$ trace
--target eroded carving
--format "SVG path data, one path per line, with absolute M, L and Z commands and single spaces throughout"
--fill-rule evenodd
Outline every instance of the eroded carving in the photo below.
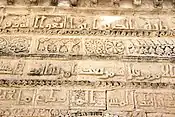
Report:
M 89 54 L 92 55 L 110 55 L 108 56 L 115 55 L 119 55 L 124 53 L 125 48 L 123 42 L 119 41 L 107 41 L 107 40 L 103 42 L 104 41 L 98 40 L 89 40 L 85 42 L 85 50 L 89 56 Z
M 90 117 L 94 116 L 101 117 L 152 117 L 157 116 L 165 117 L 174 116 L 175 102 L 175 94 L 173 90 L 175 89 L 175 72 L 173 60 L 171 63 L 168 59 L 174 59 L 175 55 L 174 36 L 174 15 L 169 16 L 165 13 L 173 13 L 173 11 L 164 11 L 159 9 L 153 10 L 149 13 L 144 10 L 138 13 L 137 10 L 147 5 L 151 1 L 134 0 L 131 2 L 134 6 L 134 11 L 120 10 L 113 9 L 115 6 L 122 7 L 124 3 L 123 0 L 109 0 L 112 4 L 108 10 L 96 9 L 101 7 L 107 1 L 93 0 L 87 0 L 83 1 L 86 5 L 83 4 L 81 0 L 51 0 L 45 1 L 35 0 L 19 1 L 7 0 L 7 6 L 3 7 L 0 18 L 0 75 L 0 109 L 0 116 L 5 116 L 9 117 L 13 116 L 18 117 L 26 116 L 35 117 L 52 117 L 69 116 L 73 117 L 84 116 Z M 154 8 L 161 8 L 166 7 L 167 1 L 159 0 L 153 0 Z M 42 4 L 47 4 L 47 1 L 56 7 L 52 7 L 39 6 Z M 28 8 L 19 7 L 18 4 L 30 4 Z M 15 2 L 14 11 L 8 5 L 13 5 Z M 77 6 L 82 8 L 67 8 L 71 6 Z M 86 6 L 95 8 L 83 8 L 82 5 Z M 155 61 L 152 58 L 160 59 Z M 30 5 L 40 5 L 35 7 Z M 103 10 L 104 14 L 100 15 Z M 156 14 L 158 10 L 160 14 Z M 14 60 L 11 56 L 15 56 Z
M 30 4 L 38 5 L 39 0 L 29 0 L 30 2 Z
M 70 100 L 70 108 L 75 110 L 79 109 L 83 109 L 86 111 L 102 109 L 105 109 L 106 102 L 105 100 L 107 97 L 107 104 L 108 104 L 107 109 L 114 113 L 113 114 L 117 115 L 116 110 L 119 112 L 122 111 L 128 111 L 125 115 L 132 116 L 140 117 L 144 116 L 145 117 L 145 112 L 146 111 L 148 112 L 155 112 L 155 110 L 151 110 L 150 108 L 155 108 L 163 111 L 164 112 L 173 112 L 174 108 L 174 92 L 168 90 L 161 92 L 157 90 L 148 91 L 142 90 L 135 90 L 137 91 L 132 90 L 128 90 L 120 89 L 111 91 L 107 91 L 107 96 L 106 98 L 106 92 L 103 90 L 72 90 L 68 91 L 55 88 L 49 89 L 43 88 L 45 89 L 28 88 L 30 89 L 22 88 L 23 89 L 17 88 L 12 89 L 6 88 L 1 88 L 0 97 L 0 101 L 4 104 L 6 103 L 5 107 L 7 108 L 12 107 L 7 103 L 10 102 L 17 107 L 24 105 L 27 107 L 30 107 L 30 105 L 35 105 L 35 107 L 39 107 L 39 106 L 51 108 L 54 106 L 55 107 L 59 105 L 59 109 L 68 109 L 69 105 L 68 100 Z M 144 109 L 144 111 L 132 111 L 135 106 L 137 110 L 138 109 Z M 1 107 L 5 105 L 0 105 Z M 67 94 L 70 93 L 70 96 Z M 53 111 L 51 111 L 52 113 L 53 115 Z M 79 114 L 82 113 L 81 111 Z M 47 110 L 43 111 L 44 112 Z
M 40 38 L 39 43 L 37 48 L 38 52 L 45 53 L 49 53 L 58 54 L 58 53 L 63 55 L 67 54 L 67 55 L 71 54 L 69 55 L 79 55 L 81 51 L 82 46 L 81 45 L 81 41 L 78 39 L 66 39 L 62 40 L 61 38 L 61 40 L 55 39 L 41 39 Z
M 114 110 L 112 111 L 120 110 L 124 110 L 122 109 L 127 110 L 133 110 L 134 106 L 133 95 L 133 91 L 121 90 L 116 90 L 112 91 L 108 91 L 107 94 L 107 98 L 108 110 Z
M 120 1 L 122 0 L 112 0 L 112 5 L 116 6 L 116 4 L 119 8 L 120 4 Z
M 63 109 L 68 109 L 68 99 L 69 99 L 68 95 L 68 91 L 60 89 L 38 89 L 34 88 L 24 89 L 15 89 L 1 88 L 0 98 L 1 104 L 0 106 L 3 107 L 4 105 L 2 104 L 7 104 L 6 107 L 12 107 L 9 105 L 8 104 L 10 101 L 11 105 L 20 106 L 26 106 L 31 107 L 29 106 L 34 106 L 41 107 L 39 106 L 46 107 L 55 107 L 59 105 L 60 107 L 58 108 Z
M 145 31 L 147 30 L 154 31 L 166 31 L 165 33 L 172 31 L 173 31 L 174 27 L 174 15 L 167 19 L 162 17 L 166 17 L 164 15 L 160 16 L 154 15 L 158 18 L 148 17 L 146 15 L 126 16 L 121 15 L 113 16 L 100 16 L 98 17 L 93 15 L 89 16 L 86 17 L 82 15 L 80 16 L 70 15 L 72 16 L 60 14 L 56 15 L 48 15 L 50 14 L 44 15 L 38 15 L 34 16 L 28 15 L 15 15 L 17 14 L 8 15 L 2 14 L 1 19 L 1 26 L 3 30 L 5 29 L 9 29 L 9 32 L 13 30 L 10 28 L 19 28 L 22 30 L 21 28 L 27 28 L 31 30 L 31 33 L 33 28 L 33 33 L 39 29 L 45 29 L 46 31 L 51 30 L 57 29 L 57 31 L 61 30 L 62 29 L 70 29 L 65 31 L 66 34 L 66 31 L 81 31 L 85 33 L 91 32 L 91 33 L 95 30 L 95 31 L 103 33 L 103 31 L 109 31 L 107 32 L 114 31 L 119 31 L 114 35 L 124 36 L 129 35 L 127 36 L 132 36 L 132 34 L 125 33 L 129 30 L 133 33 L 132 31 L 134 31 L 131 29 L 136 29 L 137 33 L 141 31 L 147 32 Z M 107 21 L 108 18 L 112 19 L 110 20 L 112 21 Z M 148 36 L 151 34 L 144 34 Z M 163 34 L 166 35 L 168 34 Z
M 7 75 L 20 75 L 19 78 L 20 79 L 23 77 L 30 77 L 30 79 L 36 79 L 38 76 L 40 80 L 45 79 L 45 77 L 53 79 L 69 80 L 73 81 L 77 80 L 94 81 L 94 80 L 99 81 L 116 81 L 137 82 L 152 82 L 160 83 L 160 81 L 163 83 L 168 83 L 170 79 L 172 83 L 175 83 L 175 73 L 174 64 L 172 63 L 160 63 L 152 62 L 153 63 L 140 62 L 142 63 L 132 62 L 110 61 L 106 61 L 102 60 L 102 61 L 80 60 L 72 60 L 68 61 L 58 60 L 50 62 L 47 60 L 34 60 L 36 61 L 28 60 L 9 60 L 1 59 L 0 62 L 1 63 L 0 68 L 0 74 L 7 77 L 5 78 L 7 79 L 11 78 Z M 105 62 L 107 64 L 102 64 Z
M 28 63 L 29 67 L 28 65 L 28 69 L 27 74 L 31 76 L 56 76 L 58 79 L 63 78 L 69 78 L 73 75 L 77 75 L 74 72 L 76 64 L 75 64 L 72 62 L 60 62 L 60 64 L 56 63 L 58 64 L 50 63 L 37 62 L 33 63 Z
M 77 6 L 78 2 L 78 0 L 70 0 L 71 5 L 73 6 Z
M 144 108 L 146 110 L 152 111 L 149 109 L 154 108 L 158 109 L 165 108 L 164 112 L 171 111 L 173 111 L 174 107 L 174 92 L 167 92 L 161 91 L 163 92 L 158 92 L 152 93 L 148 91 L 149 92 L 144 92 L 146 91 L 142 92 L 136 92 L 136 104 L 137 108 Z
M 9 5 L 14 5 L 14 7 L 24 5 L 22 6 L 27 6 L 33 4 L 31 5 L 36 5 L 48 7 L 48 6 L 69 7 L 73 6 L 78 8 L 85 7 L 90 8 L 95 7 L 96 9 L 104 7 L 105 8 L 115 8 L 116 6 L 120 8 L 124 8 L 127 9 L 127 10 L 132 8 L 133 9 L 137 8 L 139 6 L 143 8 L 148 11 L 150 11 L 150 9 L 154 9 L 155 8 L 160 11 L 162 10 L 156 8 L 165 8 L 173 9 L 173 7 L 172 7 L 174 4 L 173 0 L 166 1 L 160 0 L 149 0 L 145 1 L 139 0 L 132 0 L 132 2 L 120 0 L 111 0 L 107 1 L 93 0 L 84 0 L 86 1 L 78 0 L 48 0 L 44 1 L 40 0 L 6 0 L 5 2 L 3 1 L 0 2 L 0 4 L 5 5 L 6 5 L 6 2 Z M 110 3 L 112 4 L 109 4 Z M 164 3 L 166 4 L 163 4 Z
M 165 40 L 164 41 L 158 40 L 139 40 L 135 41 L 131 40 L 130 43 L 131 41 L 131 45 L 129 45 L 128 50 L 129 48 L 129 53 L 132 54 L 148 55 L 149 57 L 149 55 L 162 56 L 174 56 L 174 50 L 175 50 L 173 45 L 174 41 L 173 40 L 169 41 Z
M 70 93 L 70 98 L 71 96 L 70 103 L 70 108 L 73 109 L 84 108 L 85 110 L 88 109 L 104 109 L 106 108 L 105 103 L 106 105 L 105 101 L 105 97 L 106 99 L 105 94 L 106 96 L 105 91 L 101 90 L 103 91 L 95 90 L 72 90 Z
M 175 115 L 174 114 L 162 113 L 149 113 L 148 112 L 147 117 L 174 117 Z
M 155 8 L 162 8 L 163 6 L 163 0 L 154 0 L 153 3 Z
M 133 4 L 137 6 L 140 6 L 142 4 L 142 0 L 133 0 Z
M 14 0 L 7 0 L 7 4 L 9 5 L 13 5 L 14 4 Z
M 0 61 L 1 65 L 0 63 L 0 74 L 9 74 L 18 75 L 22 75 L 24 71 L 23 71 L 25 66 L 25 62 L 21 60 L 17 61 L 19 60 L 15 61 L 10 61 L 6 60 L 8 61 Z
M 30 49 L 31 40 L 30 38 L 22 37 L 13 37 L 15 38 L 9 37 L 11 38 L 7 37 L 1 37 L 0 39 L 0 43 L 1 47 L 0 48 L 0 52 L 2 55 L 6 55 L 11 54 L 9 55 L 18 54 L 25 54 L 29 53 Z
M 97 6 L 98 0 L 90 0 L 90 6 Z

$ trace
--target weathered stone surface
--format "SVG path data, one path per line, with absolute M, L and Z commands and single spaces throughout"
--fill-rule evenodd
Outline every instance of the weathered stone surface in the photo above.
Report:
M 163 0 L 5 0 L 0 2 L 0 117 L 83 117 L 175 117 L 175 66 L 174 62 L 175 56 L 175 44 L 174 35 L 175 37 L 174 9 L 175 1 L 171 0 L 167 1 Z
M 107 61 L 101 60 L 93 60 L 95 61 L 89 60 L 71 60 L 67 61 L 61 60 L 28 60 L 18 59 L 14 60 L 10 59 L 6 60 L 7 59 L 1 59 L 0 62 L 0 73 L 2 77 L 0 79 L 6 79 L 8 80 L 13 78 L 14 79 L 37 79 L 41 80 L 45 79 L 56 80 L 60 80 L 81 81 L 81 80 L 88 81 L 111 81 L 132 82 L 139 82 L 160 83 L 175 83 L 175 73 L 174 64 L 169 62 L 138 62 L 133 62 L 129 61 L 105 60 Z

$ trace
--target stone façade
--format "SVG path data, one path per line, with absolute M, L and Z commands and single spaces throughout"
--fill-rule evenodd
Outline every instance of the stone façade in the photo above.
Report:
M 175 117 L 175 66 L 174 61 L 175 57 L 174 22 L 174 0 L 167 1 L 163 0 L 67 0 L 5 0 L 0 2 L 0 98 L 0 117 L 69 117 L 71 116 L 76 117 L 80 116 L 93 117 L 95 116 L 100 117 Z

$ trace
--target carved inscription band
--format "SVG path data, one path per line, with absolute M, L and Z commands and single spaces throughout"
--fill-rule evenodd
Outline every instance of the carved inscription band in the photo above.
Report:
M 44 88 L 0 88 L 0 108 L 3 107 L 0 111 L 2 116 L 6 114 L 13 115 L 15 111 L 18 117 L 18 114 L 26 114 L 22 116 L 27 116 L 27 115 L 32 117 L 38 112 L 39 116 L 43 116 L 39 114 L 43 114 L 45 116 L 44 114 L 48 114 L 47 117 L 52 116 L 49 114 L 55 114 L 51 117 L 56 117 L 56 114 L 60 113 L 65 114 L 72 114 L 75 116 L 80 116 L 84 112 L 85 116 L 89 116 L 94 113 L 94 116 L 107 116 L 107 112 L 112 115 L 129 114 L 134 110 L 141 110 L 141 112 L 137 111 L 133 113 L 140 115 L 148 114 L 149 115 L 154 114 L 157 110 L 161 110 L 161 112 L 166 112 L 163 114 L 170 113 L 174 113 L 175 106 L 174 104 L 175 98 L 174 100 L 175 93 L 174 91 L 166 90 L 158 91 L 160 90 L 140 90 L 118 89 L 113 90 L 81 89 L 74 89 L 74 90 L 67 88 L 68 89 L 58 88 L 50 88 L 46 87 Z M 133 116 L 136 117 L 147 117 L 145 116 Z M 102 111 L 96 113 L 99 109 Z M 78 109 L 84 109 L 82 111 Z M 130 117 L 129 115 L 125 117 Z M 76 113 L 79 111 L 79 114 Z
M 138 14 L 134 16 L 132 15 L 117 15 L 111 16 L 113 15 L 107 16 L 109 15 L 103 16 L 94 16 L 96 15 L 85 16 L 81 15 L 79 16 L 72 14 L 73 15 L 69 14 L 64 15 L 62 14 L 50 15 L 52 14 L 34 15 L 36 16 L 26 14 L 24 15 L 18 15 L 14 13 L 9 13 L 5 14 L 1 14 L 0 17 L 0 33 L 3 34 L 33 34 L 60 35 L 71 35 L 78 36 L 76 35 L 87 36 L 110 36 L 114 37 L 118 36 L 141 37 L 165 37 L 170 36 L 170 37 L 175 35 L 174 29 L 175 25 L 174 18 L 175 20 L 175 16 L 164 15 L 140 15 Z
M 25 78 L 34 79 L 39 79 L 64 80 L 78 81 L 82 80 L 91 81 L 108 81 L 139 82 L 157 82 L 168 83 L 171 79 L 171 83 L 175 83 L 175 64 L 173 63 L 162 63 L 152 62 L 148 63 L 144 62 L 139 63 L 135 62 L 131 62 L 111 61 L 105 61 L 77 60 L 67 61 L 51 60 L 53 61 L 45 60 L 24 60 L 20 59 L 14 60 L 9 60 L 1 59 L 0 62 L 0 73 L 2 77 L 0 79 L 2 79 L 6 78 L 7 80 L 12 78 L 19 79 L 27 79 Z M 17 78 L 10 76 L 15 74 Z
M 127 0 L 98 0 L 7 0 L 0 2 L 0 113 L 0 117 L 175 117 L 175 39 L 175 16 L 173 10 L 164 11 L 166 8 L 159 11 L 162 7 L 168 6 L 175 7 L 175 0 L 166 2 L 162 0 L 144 0 L 144 4 L 141 0 L 133 0 L 129 2 L 133 4 L 132 9 L 125 8 L 116 10 L 114 7 L 124 7 Z M 108 6 L 113 7 L 108 9 L 98 8 L 108 3 L 113 3 Z M 46 5 L 50 4 L 56 6 L 30 6 L 33 5 L 41 5 L 42 3 Z M 147 6 L 150 3 L 156 8 L 152 12 L 152 7 Z M 5 4 L 17 6 L 1 6 Z M 18 6 L 23 4 L 28 4 L 28 6 Z M 88 8 L 82 8 L 83 4 Z M 144 6 L 149 9 L 141 9 Z M 74 7 L 79 5 L 81 8 Z M 63 5 L 62 9 L 59 5 Z
M 44 57 L 51 56 L 64 57 L 77 55 L 75 56 L 86 56 L 113 57 L 146 57 L 152 57 L 173 58 L 175 55 L 175 43 L 173 39 L 163 38 L 158 39 L 138 38 L 133 39 L 119 38 L 105 38 L 101 39 L 100 37 L 91 37 L 91 39 L 86 37 L 49 37 L 51 38 L 43 37 L 38 37 L 36 38 L 28 36 L 1 36 L 0 39 L 0 50 L 1 56 L 7 56 L 12 55 L 19 56 L 23 55 L 24 56 L 33 56 L 31 57 L 40 56 Z

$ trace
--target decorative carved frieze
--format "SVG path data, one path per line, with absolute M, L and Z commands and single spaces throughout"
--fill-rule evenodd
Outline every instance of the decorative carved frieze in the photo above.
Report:
M 134 88 L 145 89 L 171 89 L 171 90 L 175 89 L 175 84 L 173 83 L 159 83 L 141 82 L 131 82 L 113 81 L 91 81 L 83 80 L 79 81 L 63 80 L 51 80 L 45 79 L 47 80 L 35 79 L 31 79 L 25 78 L 23 79 L 18 80 L 12 79 L 9 80 L 5 79 L 1 79 L 0 82 L 0 86 L 5 87 L 34 87 L 39 86 L 37 87 L 49 86 L 53 87 L 58 86 L 69 86 L 74 88 L 75 86 L 80 87 L 92 88 L 92 87 L 105 89 L 106 88 L 110 89 L 119 88 L 129 88 L 136 89 Z
M 95 15 L 85 17 L 85 16 L 64 15 L 60 14 L 54 15 L 46 14 L 48 15 L 35 15 L 37 16 L 29 15 L 14 15 L 16 14 L 7 15 L 3 14 L 5 15 L 1 15 L 0 30 L 1 28 L 0 33 L 3 34 L 35 34 L 56 35 L 82 35 L 103 36 L 110 36 L 114 37 L 118 36 L 121 37 L 125 36 L 136 37 L 171 37 L 175 35 L 174 32 L 174 16 L 163 15 L 161 16 L 155 15 L 154 17 L 150 16 L 149 17 L 145 15 L 127 16 L 118 15 L 114 16 L 98 16 L 100 17 L 94 16 Z M 110 21 L 106 20 L 108 19 L 112 20 Z M 170 18 L 165 18 L 165 17 L 169 17 Z
M 175 117 L 175 65 L 174 61 L 175 55 L 175 43 L 174 39 L 175 33 L 174 13 L 173 9 L 174 1 L 156 0 L 133 0 L 129 1 L 123 0 L 10 0 L 0 1 L 0 97 L 0 117 L 68 117 L 78 117 L 82 116 L 91 117 Z
M 89 90 L 85 89 L 73 89 L 73 90 L 69 88 L 65 89 L 61 88 L 52 88 L 48 89 L 48 87 L 37 89 L 39 88 L 0 88 L 0 103 L 1 101 L 0 108 L 1 114 L 15 114 L 12 112 L 16 112 L 16 116 L 20 116 L 20 115 L 23 110 L 23 117 L 33 113 L 41 109 L 44 111 L 37 116 L 41 116 L 40 114 L 47 114 L 48 117 L 51 116 L 50 114 L 55 114 L 63 111 L 68 114 L 68 113 L 75 116 L 79 116 L 84 113 L 86 116 L 90 116 L 90 113 L 94 114 L 94 116 L 110 116 L 112 117 L 116 115 L 120 115 L 120 117 L 123 113 L 126 117 L 134 116 L 135 117 L 146 117 L 151 115 L 155 115 L 156 112 L 158 112 L 157 115 L 164 113 L 164 114 L 169 113 L 169 115 L 173 115 L 174 109 L 175 109 L 174 104 L 174 91 L 167 90 L 159 91 L 158 89 L 150 90 L 152 89 L 147 90 L 139 89 L 141 90 L 135 89 L 136 90 L 126 89 L 102 90 L 97 89 L 93 89 L 93 88 Z M 25 110 L 29 112 L 25 114 Z M 6 111 L 11 113 L 3 113 Z M 33 106 L 33 108 L 30 107 Z M 95 113 L 98 112 L 100 113 Z
M 82 90 L 74 90 L 70 91 L 70 109 L 79 109 L 88 110 L 101 109 L 105 110 L 106 108 L 106 92 L 103 90 L 84 90 L 80 89 Z
M 33 79 L 44 80 L 48 79 L 55 80 L 59 80 L 82 81 L 80 80 L 87 81 L 116 81 L 116 82 L 120 81 L 129 83 L 132 82 L 137 82 L 162 83 L 169 83 L 170 80 L 172 82 L 170 83 L 175 83 L 175 65 L 172 63 L 163 62 L 159 63 L 155 62 L 148 63 L 144 62 L 136 63 L 138 62 L 131 62 L 111 61 L 104 61 L 74 60 L 64 61 L 56 60 L 52 61 L 46 60 L 34 60 L 36 61 L 28 60 L 9 60 L 1 59 L 0 62 L 0 74 L 2 77 L 0 79 L 4 79 L 5 78 L 7 80 L 12 79 L 16 80 L 17 79 L 21 80 L 24 79 Z
M 113 9 L 117 7 L 118 8 L 123 8 L 128 9 L 132 8 L 133 9 L 137 9 L 138 7 L 147 10 L 147 8 L 155 9 L 159 8 L 165 8 L 173 9 L 174 3 L 174 1 L 172 0 L 167 1 L 165 0 L 126 0 L 128 1 L 122 0 L 110 0 L 106 1 L 100 0 L 4 0 L 7 1 L 7 5 L 21 6 L 21 5 L 26 6 L 33 4 L 31 5 L 42 6 L 50 6 L 67 7 L 73 7 L 84 8 L 82 7 L 91 8 L 111 8 Z M 0 3 L 0 4 L 5 5 L 6 5 L 2 0 Z M 162 9 L 158 9 L 160 10 Z
M 113 37 L 107 38 L 107 37 L 100 39 L 100 37 L 91 37 L 91 39 L 86 37 L 83 37 L 79 36 L 75 37 L 69 36 L 71 37 L 63 36 L 62 38 L 58 37 L 49 37 L 51 38 L 40 36 L 36 37 L 28 36 L 1 36 L 0 39 L 0 51 L 1 55 L 0 56 L 11 56 L 9 55 L 21 56 L 21 55 L 33 57 L 53 56 L 57 56 L 58 58 L 63 57 L 67 58 L 69 56 L 74 56 L 74 55 L 82 57 L 116 57 L 121 57 L 125 58 L 130 57 L 143 57 L 141 58 L 148 57 L 170 58 L 175 58 L 175 49 L 174 42 L 173 38 L 167 38 L 169 37 L 163 38 L 152 39 L 144 38 L 137 38 L 135 39 L 123 37 L 119 38 L 119 37 L 115 38 Z
M 112 109 L 115 112 L 121 110 L 133 110 L 134 107 L 139 110 L 139 109 L 143 110 L 147 112 L 156 112 L 160 110 L 163 112 L 173 112 L 174 106 L 174 93 L 175 92 L 171 91 L 170 92 L 166 90 L 167 91 L 161 90 L 162 91 L 154 90 L 150 90 L 149 92 L 149 89 L 145 90 L 135 91 L 133 93 L 131 89 L 131 91 L 123 90 L 118 89 L 120 90 L 108 91 L 107 92 L 107 97 L 108 107 L 108 111 Z
M 129 90 L 122 90 L 118 89 L 120 90 L 107 91 L 107 110 L 110 111 L 117 111 L 121 110 L 119 111 L 125 110 L 129 111 L 134 109 L 134 98 L 133 96 L 134 92 Z
M 10 107 L 12 108 L 12 106 L 21 107 L 27 106 L 28 107 L 33 106 L 38 107 L 42 107 L 46 108 L 50 107 L 50 108 L 54 107 L 58 109 L 68 109 L 69 107 L 68 102 L 69 104 L 68 95 L 68 91 L 60 89 L 39 89 L 35 88 L 23 89 L 17 89 L 5 88 L 1 88 L 1 91 L 0 95 L 1 99 L 0 100 L 1 104 L 0 107 Z M 9 104 L 10 102 L 10 106 Z M 6 103 L 6 106 L 5 105 Z
M 18 36 L 20 37 L 0 37 L 0 51 L 1 55 L 12 55 L 21 54 L 25 54 L 29 53 L 31 44 L 31 39 L 26 37 L 22 37 Z

